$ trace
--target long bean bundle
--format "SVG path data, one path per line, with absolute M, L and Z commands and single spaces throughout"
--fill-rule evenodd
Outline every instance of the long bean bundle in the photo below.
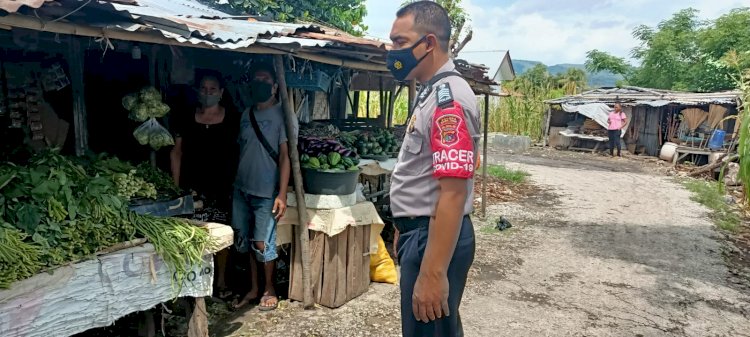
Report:
M 0 289 L 8 288 L 15 280 L 27 278 L 37 273 L 41 270 L 42 266 L 39 260 L 41 252 L 40 247 L 23 241 L 28 235 L 16 229 L 0 226 Z
M 131 213 L 130 220 L 138 232 L 146 237 L 154 246 L 155 250 L 174 274 L 173 281 L 177 282 L 176 287 L 177 294 L 181 289 L 184 281 L 190 271 L 203 262 L 203 257 L 207 250 L 215 247 L 215 242 L 207 231 L 190 224 L 185 220 L 174 218 L 160 218 L 148 215 L 139 215 Z

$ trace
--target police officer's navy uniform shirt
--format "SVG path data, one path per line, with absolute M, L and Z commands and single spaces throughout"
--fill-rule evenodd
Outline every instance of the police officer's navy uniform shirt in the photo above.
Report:
M 473 178 L 479 138 L 480 120 L 475 94 L 467 82 L 459 76 L 449 76 L 438 80 L 426 94 L 417 97 L 417 103 L 412 117 L 407 124 L 407 130 L 391 180 L 391 209 L 394 217 L 435 216 L 435 208 L 439 195 L 439 179 L 443 177 L 452 177 L 466 179 L 468 195 L 464 208 L 464 215 L 471 214 L 473 207 Z M 455 70 L 454 60 L 449 60 L 435 75 Z

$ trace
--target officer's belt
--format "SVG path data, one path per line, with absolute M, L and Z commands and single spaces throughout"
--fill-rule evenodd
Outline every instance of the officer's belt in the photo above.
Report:
M 399 232 L 400 233 L 405 233 L 421 228 L 425 228 L 429 227 L 431 217 L 427 216 L 420 217 L 407 217 L 393 218 L 394 225 Z M 469 215 L 465 215 L 461 218 L 464 222 Z
M 393 220 L 394 226 L 398 229 L 399 233 L 406 233 L 420 228 L 424 228 L 428 227 L 431 219 L 429 216 L 423 216 L 421 217 L 408 217 L 394 218 Z

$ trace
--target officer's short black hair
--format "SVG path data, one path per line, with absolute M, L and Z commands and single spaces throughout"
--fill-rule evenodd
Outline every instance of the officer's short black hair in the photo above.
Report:
M 275 69 L 273 65 L 267 62 L 259 62 L 255 63 L 254 61 L 250 69 L 250 73 L 253 77 L 256 73 L 261 72 L 265 72 L 269 74 L 273 80 L 274 83 L 278 82 L 277 81 L 277 77 Z
M 416 1 L 406 5 L 399 10 L 396 15 L 400 18 L 409 15 L 413 15 L 414 19 L 414 28 L 420 33 L 424 35 L 429 34 L 433 34 L 436 36 L 440 46 L 443 51 L 448 52 L 450 47 L 451 29 L 452 29 L 450 19 L 448 13 L 442 6 L 435 2 L 431 1 Z

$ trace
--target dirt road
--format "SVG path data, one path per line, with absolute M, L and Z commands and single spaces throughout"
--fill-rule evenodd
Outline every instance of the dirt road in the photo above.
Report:
M 547 194 L 518 204 L 509 204 L 493 207 L 491 212 L 516 220 L 518 230 L 505 234 L 482 234 L 475 271 L 462 309 L 467 336 L 750 336 L 750 297 L 727 284 L 727 270 L 722 259 L 722 246 L 703 208 L 689 200 L 690 194 L 668 178 L 639 172 L 629 160 L 575 160 L 576 165 L 561 167 L 559 160 L 552 161 L 538 158 L 531 166 L 527 157 L 501 158 L 508 166 L 528 170 L 534 183 L 546 190 Z
M 515 227 L 505 232 L 493 232 L 490 225 L 477 221 L 477 252 L 461 311 L 467 336 L 750 336 L 750 296 L 727 283 L 727 269 L 722 258 L 723 245 L 706 215 L 707 210 L 689 200 L 690 194 L 666 177 L 647 173 L 631 160 L 616 161 L 593 158 L 583 160 L 579 157 L 549 159 L 542 156 L 494 156 L 493 161 L 528 171 L 541 193 L 518 202 L 491 206 L 488 223 L 503 214 Z M 297 303 L 271 314 L 250 311 L 214 332 L 221 336 L 399 336 L 398 288 L 375 283 L 368 293 L 337 310 L 322 309 L 302 313 Z

